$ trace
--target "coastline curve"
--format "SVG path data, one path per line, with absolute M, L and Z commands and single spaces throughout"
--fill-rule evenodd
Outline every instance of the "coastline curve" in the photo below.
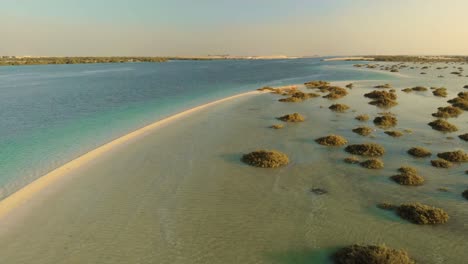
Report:
M 16 208 L 24 204 L 36 194 L 51 184 L 59 180 L 73 170 L 77 169 L 83 165 L 89 162 L 103 154 L 148 132 L 161 127 L 161 126 L 198 111 L 218 104 L 245 96 L 262 94 L 264 92 L 256 91 L 249 91 L 220 99 L 200 105 L 195 107 L 175 114 L 140 128 L 100 146 L 64 164 L 47 173 L 0 201 L 0 220 L 4 218 L 10 212 Z

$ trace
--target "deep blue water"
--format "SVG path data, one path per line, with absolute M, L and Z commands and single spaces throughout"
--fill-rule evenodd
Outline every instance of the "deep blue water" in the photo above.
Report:
M 0 67 L 0 198 L 4 197 L 51 170 L 82 154 L 129 132 L 170 115 L 210 101 L 267 85 L 281 85 L 299 83 L 315 79 L 332 80 L 389 79 L 388 75 L 373 72 L 359 71 L 347 66 L 352 62 L 322 62 L 318 59 L 299 59 L 293 60 L 217 61 L 173 61 L 165 63 L 54 65 Z

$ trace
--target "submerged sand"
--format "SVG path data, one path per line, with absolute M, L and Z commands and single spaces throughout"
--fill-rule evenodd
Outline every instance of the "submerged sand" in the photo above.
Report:
M 6 263 L 301 263 L 329 263 L 329 255 L 339 247 L 354 244 L 385 244 L 393 248 L 403 248 L 420 263 L 461 263 L 468 258 L 466 237 L 468 214 L 460 191 L 468 184 L 462 166 L 457 166 L 444 175 L 430 166 L 427 159 L 421 160 L 406 155 L 408 146 L 423 145 L 435 152 L 450 150 L 462 146 L 460 141 L 440 140 L 441 134 L 427 126 L 432 108 L 442 103 L 441 98 L 429 97 L 426 103 L 410 104 L 418 95 L 400 96 L 399 105 L 392 110 L 399 118 L 398 130 L 412 129 L 413 133 L 398 139 L 389 138 L 382 129 L 376 130 L 374 138 L 364 138 L 350 131 L 359 124 L 354 113 L 335 113 L 319 106 L 330 103 L 325 99 L 319 98 L 292 105 L 277 102 L 278 95 L 250 93 L 245 95 L 202 107 L 152 125 L 102 147 L 56 170 L 0 203 L 0 255 Z M 342 162 L 349 155 L 341 148 L 328 148 L 315 143 L 314 139 L 337 132 L 346 138 L 350 144 L 377 143 L 385 147 L 385 168 L 378 172 Z M 450 214 L 451 220 L 444 225 L 429 229 L 403 221 L 394 213 L 377 209 L 376 204 L 383 201 L 399 204 L 418 201 L 442 208 Z M 241 163 L 242 154 L 260 149 L 275 149 L 288 154 L 291 162 L 287 166 L 274 169 L 255 168 Z M 363 94 L 371 90 L 376 82 L 359 82 L 350 94 L 338 102 L 350 105 L 359 113 L 377 116 L 382 110 L 362 102 Z M 409 189 L 394 183 L 389 178 L 402 165 L 414 166 L 427 180 L 425 185 Z M 287 123 L 282 130 L 269 129 L 276 117 L 293 112 L 307 114 L 307 121 L 300 123 Z M 436 190 L 447 185 L 451 191 L 444 194 Z M 310 190 L 319 188 L 327 191 L 319 196 Z M 454 120 L 463 129 L 467 129 L 463 120 Z

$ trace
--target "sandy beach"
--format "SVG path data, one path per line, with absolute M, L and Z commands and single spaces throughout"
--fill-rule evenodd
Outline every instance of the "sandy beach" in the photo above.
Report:
M 0 201 L 0 219 L 13 209 L 28 201 L 32 196 L 39 192 L 52 183 L 74 170 L 116 147 L 135 139 L 157 128 L 159 128 L 173 121 L 208 107 L 244 96 L 259 94 L 259 91 L 252 91 L 228 97 L 218 100 L 199 106 L 193 108 L 171 116 L 146 126 L 106 144 L 87 153 L 79 157 L 50 172 L 6 198 Z
M 426 124 L 433 119 L 430 115 L 435 106 L 444 105 L 446 99 L 430 96 L 423 92 L 403 93 L 401 89 L 428 81 L 404 71 L 411 77 L 391 81 L 398 94 L 398 105 L 390 110 L 399 120 L 394 130 L 407 131 L 399 138 L 392 138 L 369 122 L 364 124 L 373 127 L 371 136 L 365 137 L 352 132 L 353 128 L 363 124 L 353 118 L 360 113 L 374 117 L 385 111 L 367 103 L 363 95 L 383 81 L 354 81 L 348 95 L 336 101 L 319 97 L 296 103 L 278 103 L 279 95 L 254 91 L 230 97 L 197 107 L 147 126 L 103 146 L 51 172 L 0 203 L 0 256 L 9 263 L 248 263 L 330 263 L 329 255 L 339 247 L 356 243 L 385 244 L 394 248 L 404 248 L 420 263 L 461 263 L 468 257 L 464 251 L 467 214 L 460 193 L 467 183 L 462 164 L 445 171 L 431 167 L 428 160 L 411 158 L 406 153 L 409 146 L 422 145 L 436 152 L 465 148 L 459 139 L 450 139 Z M 383 170 L 372 170 L 342 162 L 349 155 L 340 148 L 320 146 L 314 139 L 330 134 L 339 134 L 352 143 L 376 142 L 386 149 Z M 400 219 L 394 212 L 377 209 L 376 204 L 384 201 L 397 204 L 409 201 L 418 201 L 442 208 L 450 214 L 450 222 L 440 226 L 419 226 Z M 277 169 L 259 169 L 240 162 L 241 155 L 257 149 L 275 149 L 286 153 L 292 161 L 287 166 Z M 426 179 L 426 184 L 416 187 L 401 186 L 388 179 L 403 165 L 415 167 Z M 301 123 L 285 123 L 284 128 L 276 130 L 269 127 L 280 122 L 277 117 L 294 112 L 302 113 L 306 120 Z M 338 102 L 351 107 L 341 114 L 327 108 Z M 467 130 L 466 119 L 450 119 L 462 132 Z M 455 96 L 461 88 L 448 90 L 448 98 Z M 462 87 L 458 78 L 449 87 Z M 325 194 L 316 194 L 313 189 L 327 190 Z M 344 87 L 349 81 L 331 83 Z M 441 187 L 447 188 L 447 192 L 437 191 Z M 301 90 L 309 91 L 299 84 Z

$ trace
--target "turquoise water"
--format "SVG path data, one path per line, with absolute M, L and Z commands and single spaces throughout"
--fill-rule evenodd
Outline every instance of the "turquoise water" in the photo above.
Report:
M 175 61 L 163 63 L 107 64 L 83 65 L 52 65 L 9 67 L 0 67 L 0 198 L 4 198 L 18 189 L 51 170 L 101 145 L 138 128 L 173 114 L 210 101 L 267 85 L 281 85 L 299 83 L 315 79 L 336 80 L 389 79 L 388 74 L 355 70 L 351 67 L 346 67 L 352 62 L 322 62 L 318 59 L 300 59 L 296 60 L 220 61 Z

